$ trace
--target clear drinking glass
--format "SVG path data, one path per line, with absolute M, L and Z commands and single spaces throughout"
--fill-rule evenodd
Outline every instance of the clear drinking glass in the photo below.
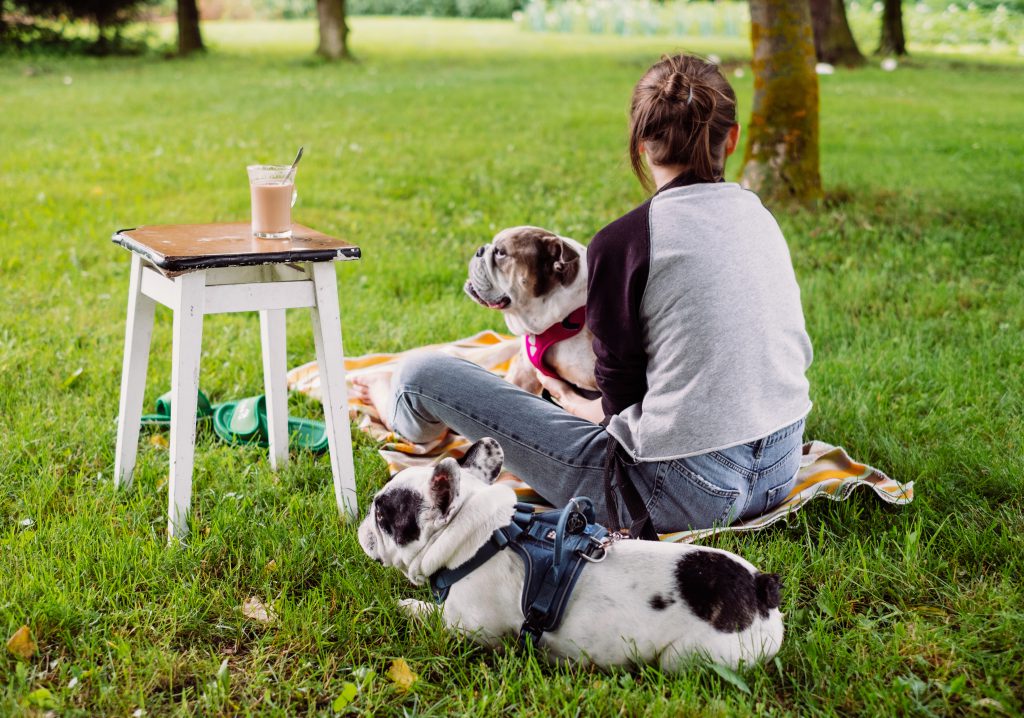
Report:
M 285 165 L 252 165 L 247 167 L 250 185 L 252 222 L 253 235 L 260 238 L 286 239 L 291 237 L 291 209 L 297 198 L 291 166 Z

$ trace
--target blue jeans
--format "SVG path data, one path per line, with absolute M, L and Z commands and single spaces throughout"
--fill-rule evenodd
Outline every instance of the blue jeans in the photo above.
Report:
M 412 442 L 425 442 L 438 438 L 449 428 L 473 441 L 489 435 L 497 440 L 504 451 L 506 468 L 525 481 L 554 506 L 562 506 L 573 496 L 586 495 L 595 501 L 599 522 L 608 523 L 603 478 L 608 441 L 615 441 L 601 426 L 575 416 L 545 400 L 524 391 L 471 362 L 441 354 L 424 352 L 405 359 L 392 379 L 392 403 L 386 410 L 393 429 Z M 622 452 L 626 473 L 643 499 L 657 531 L 663 533 L 722 525 L 757 516 L 781 503 L 793 487 L 801 457 L 803 418 L 782 430 L 752 442 L 696 456 L 658 462 L 635 462 Z

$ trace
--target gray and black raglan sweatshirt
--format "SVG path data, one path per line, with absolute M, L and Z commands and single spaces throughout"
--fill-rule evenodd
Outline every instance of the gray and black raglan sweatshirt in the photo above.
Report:
M 756 195 L 733 183 L 696 183 L 686 173 L 666 185 L 649 200 L 601 230 L 589 244 L 587 322 L 595 337 L 596 369 L 608 430 L 636 460 L 649 461 L 686 457 L 749 442 L 768 435 L 806 416 L 811 406 L 806 375 L 812 355 L 789 251 L 780 228 Z

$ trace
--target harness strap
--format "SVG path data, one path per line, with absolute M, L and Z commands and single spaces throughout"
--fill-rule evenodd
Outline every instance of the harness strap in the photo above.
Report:
M 533 366 L 547 376 L 554 378 L 559 378 L 544 362 L 544 354 L 555 344 L 575 336 L 583 330 L 586 319 L 586 305 L 576 309 L 562 320 L 549 327 L 538 335 L 528 334 L 524 336 L 524 346 L 527 357 Z
M 604 485 L 606 504 L 611 522 L 616 526 L 616 530 L 622 530 L 617 494 L 622 496 L 632 522 L 628 529 L 630 537 L 645 540 L 660 540 L 642 498 L 633 483 L 623 470 L 618 454 L 619 443 L 609 434 L 604 472 Z
M 512 522 L 507 526 L 495 530 L 488 541 L 466 562 L 455 568 L 442 569 L 429 578 L 431 589 L 437 602 L 442 604 L 447 598 L 451 586 L 481 566 L 500 551 L 507 547 L 509 543 L 517 541 L 527 527 L 531 525 L 534 511 L 530 504 L 516 502 Z
M 442 603 L 447 599 L 451 586 L 481 566 L 506 547 L 509 543 L 510 538 L 506 532 L 509 527 L 504 527 L 493 532 L 488 542 L 484 544 L 470 560 L 453 569 L 442 569 L 431 576 L 429 580 L 431 588 L 437 602 Z

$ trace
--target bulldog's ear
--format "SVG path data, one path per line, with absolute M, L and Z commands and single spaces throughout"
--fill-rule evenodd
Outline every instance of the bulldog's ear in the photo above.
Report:
M 495 439 L 488 437 L 484 437 L 472 445 L 467 451 L 459 463 L 464 471 L 472 472 L 485 482 L 490 483 L 494 481 L 500 473 L 504 458 L 502 449 Z
M 441 516 L 446 516 L 451 508 L 459 492 L 461 470 L 457 462 L 451 458 L 445 458 L 435 466 L 430 483 L 430 496 L 435 507 Z
M 580 267 L 580 256 L 578 252 L 565 241 L 558 239 L 558 254 L 553 266 L 553 270 L 556 276 L 562 284 L 566 286 L 572 283 L 577 277 Z

